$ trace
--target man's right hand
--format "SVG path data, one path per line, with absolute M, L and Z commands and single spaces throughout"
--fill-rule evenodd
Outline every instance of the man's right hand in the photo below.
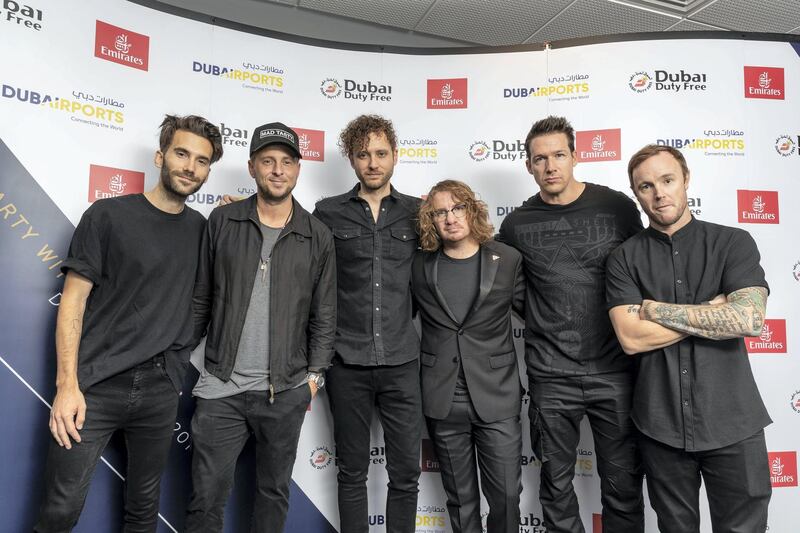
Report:
M 220 200 L 219 205 L 220 206 L 226 205 L 243 199 L 243 197 L 238 197 L 228 194 L 224 194 Z
M 76 442 L 82 442 L 78 431 L 82 429 L 85 421 L 86 405 L 84 397 L 77 384 L 63 388 L 58 388 L 51 411 L 49 426 L 51 433 L 60 446 L 71 449 L 70 437 Z

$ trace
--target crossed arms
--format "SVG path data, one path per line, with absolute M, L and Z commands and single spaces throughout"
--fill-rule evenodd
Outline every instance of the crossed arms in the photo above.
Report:
M 767 296 L 767 289 L 763 287 L 747 287 L 732 292 L 726 296 L 720 294 L 707 304 L 695 305 L 675 304 L 645 300 L 641 304 L 616 306 L 609 310 L 609 315 L 616 334 L 625 352 L 630 355 L 666 347 L 691 335 L 716 340 L 759 335 L 763 325 Z

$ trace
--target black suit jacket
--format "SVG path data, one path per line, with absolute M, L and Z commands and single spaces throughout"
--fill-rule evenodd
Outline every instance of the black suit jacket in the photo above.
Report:
M 469 392 L 477 414 L 485 422 L 492 422 L 520 414 L 522 389 L 513 339 L 511 317 L 512 308 L 522 315 L 525 295 L 525 285 L 521 255 L 515 249 L 496 241 L 488 241 L 480 246 L 480 290 L 475 302 L 462 323 L 456 321 L 437 285 L 438 255 L 443 252 L 421 252 L 416 255 L 412 267 L 412 289 L 419 309 L 422 329 L 421 372 L 423 411 L 426 416 L 436 419 L 445 419 L 450 411 L 457 378 L 459 355 L 462 362 Z

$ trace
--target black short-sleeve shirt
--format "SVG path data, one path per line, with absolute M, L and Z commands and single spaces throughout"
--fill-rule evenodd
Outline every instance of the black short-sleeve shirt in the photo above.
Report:
M 695 336 L 690 336 L 670 346 L 636 355 L 637 371 L 632 417 L 638 429 L 648 436 L 670 446 L 691 451 L 701 451 L 720 448 L 749 437 L 771 422 L 754 380 L 743 339 L 713 340 Z M 756 286 L 768 288 L 757 247 L 750 234 L 743 230 L 694 219 L 670 237 L 649 227 L 613 251 L 607 263 L 607 300 L 609 309 L 621 305 L 639 304 L 645 299 L 678 304 L 698 304 L 743 288 Z
M 201 236 L 206 221 L 202 215 L 188 207 L 178 214 L 166 213 L 153 206 L 141 193 L 96 201 L 84 214 L 74 233 L 67 258 L 61 266 L 63 273 L 71 270 L 90 280 L 93 286 L 86 305 L 78 357 L 78 378 L 80 388 L 85 391 L 94 384 L 133 367 L 161 353 L 165 353 L 167 370 L 174 386 L 179 390 L 182 385 L 184 367 L 188 360 L 188 347 L 191 337 L 191 305 Z

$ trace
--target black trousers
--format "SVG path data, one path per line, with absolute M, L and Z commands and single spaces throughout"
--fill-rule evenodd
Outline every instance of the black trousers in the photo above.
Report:
M 336 451 L 338 462 L 338 501 L 342 533 L 365 533 L 369 531 L 367 489 L 366 484 L 370 459 L 370 429 L 373 413 L 376 409 L 385 434 L 386 468 L 389 480 L 386 508 L 386 533 L 413 533 L 415 528 L 420 462 L 420 445 L 422 420 L 419 369 L 417 360 L 398 366 L 367 367 L 344 364 L 340 361 L 329 368 L 326 375 L 328 395 L 333 416 Z
M 45 496 L 34 532 L 70 532 L 78 522 L 95 468 L 112 434 L 117 430 L 123 430 L 127 452 L 128 464 L 125 487 L 124 522 L 121 532 L 130 533 L 156 532 L 161 476 L 171 446 L 179 398 L 166 373 L 163 354 L 93 386 L 84 394 L 87 408 L 84 426 L 80 431 L 81 443 L 72 443 L 72 449 L 61 448 L 52 438 L 49 449 L 45 477 Z
M 576 451 L 580 435 L 580 423 L 585 414 L 588 418 L 594 439 L 598 473 L 601 481 L 602 522 L 604 531 L 616 533 L 640 533 L 644 531 L 644 515 L 642 485 L 642 472 L 633 424 L 630 417 L 633 379 L 630 373 L 610 373 L 600 375 L 535 379 L 531 381 L 530 429 L 533 451 L 542 462 L 540 478 L 540 501 L 548 533 L 581 533 L 585 531 L 580 518 L 578 502 L 572 483 L 575 473 Z
M 468 397 L 465 401 L 454 401 L 447 418 L 438 420 L 426 417 L 428 429 L 439 461 L 443 486 L 447 495 L 447 504 L 453 533 L 482 533 L 478 478 L 480 469 L 481 487 L 489 505 L 489 514 L 487 520 L 487 533 L 518 533 L 520 520 L 521 466 L 521 427 L 519 415 L 499 421 L 485 423 L 478 417 Z
M 768 506 L 772 491 L 767 450 L 763 429 L 756 434 L 730 446 L 702 452 L 688 452 L 668 446 L 639 433 L 641 450 L 651 505 L 657 514 L 659 530 L 663 533 L 700 533 L 699 492 L 702 477 L 709 503 L 712 529 L 715 533 L 763 533 L 767 526 Z
M 237 459 L 252 432 L 256 440 L 256 480 L 257 488 L 250 531 L 261 533 L 282 532 L 288 511 L 291 474 L 294 464 L 301 427 L 311 397 L 310 386 L 305 385 L 276 394 L 273 405 L 268 402 L 268 393 L 264 391 L 251 391 L 220 399 L 197 399 L 197 406 L 191 422 L 193 444 L 192 467 L 193 490 L 188 508 L 185 529 L 186 533 L 201 532 L 222 532 L 224 507 L 232 487 Z

